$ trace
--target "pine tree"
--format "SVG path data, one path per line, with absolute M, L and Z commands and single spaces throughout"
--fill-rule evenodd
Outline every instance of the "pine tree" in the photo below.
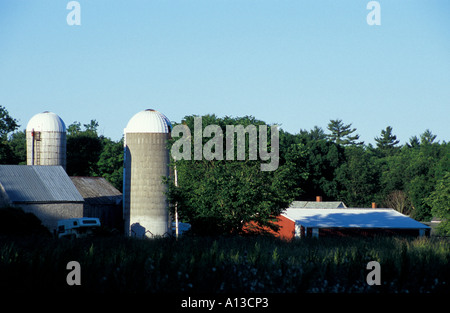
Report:
M 399 141 L 396 136 L 392 134 L 392 128 L 391 126 L 387 126 L 385 130 L 381 130 L 381 136 L 379 137 L 375 137 L 375 141 L 377 142 L 377 147 L 383 152 L 387 154 L 391 154 L 394 150 L 399 142 Z
M 334 142 L 339 145 L 361 145 L 365 142 L 356 142 L 359 138 L 359 134 L 352 135 L 356 130 L 356 128 L 351 128 L 352 123 L 345 125 L 340 118 L 336 120 L 330 120 L 330 123 L 328 123 L 328 130 L 332 133 L 327 135 L 327 137 L 330 141 Z

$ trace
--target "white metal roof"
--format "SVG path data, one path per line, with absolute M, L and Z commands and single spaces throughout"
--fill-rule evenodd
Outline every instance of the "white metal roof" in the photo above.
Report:
M 61 118 L 56 114 L 52 112 L 44 111 L 46 112 L 39 113 L 33 116 L 30 120 L 27 125 L 26 131 L 29 132 L 33 130 L 38 131 L 66 132 L 66 128 L 65 124 Z
M 124 128 L 124 133 L 170 133 L 172 126 L 168 118 L 163 114 L 158 111 L 149 109 L 138 112 L 129 121 L 125 129 Z
M 334 228 L 338 227 L 347 228 L 386 228 L 423 229 L 429 227 L 392 209 L 347 208 L 327 209 L 314 209 L 288 208 L 282 215 L 292 220 L 297 224 L 307 227 L 320 228 Z

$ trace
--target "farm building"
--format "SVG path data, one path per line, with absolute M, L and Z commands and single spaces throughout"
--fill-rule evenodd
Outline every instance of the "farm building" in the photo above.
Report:
M 293 201 L 289 208 L 300 208 L 321 209 L 326 209 L 343 208 L 347 208 L 347 206 L 341 201 L 322 201 L 322 197 L 317 195 L 315 203 L 314 201 Z
M 22 165 L 0 165 L 0 206 L 15 206 L 23 209 L 23 211 L 32 213 L 40 219 L 43 225 L 53 231 L 57 225 L 57 220 L 69 218 L 83 217 L 83 206 L 84 200 L 72 182 L 62 166 Z
M 122 207 L 122 193 L 119 191 L 105 179 L 101 177 L 75 177 L 69 177 L 81 195 L 84 199 L 83 217 L 96 217 L 100 219 L 101 224 L 109 228 L 122 230 L 123 226 Z
M 291 220 L 283 215 L 281 215 L 276 217 L 274 224 L 280 227 L 277 233 L 271 229 L 267 227 L 262 227 L 253 222 L 246 224 L 243 228 L 244 231 L 248 233 L 257 233 L 264 232 L 269 233 L 278 237 L 289 240 L 293 238 L 293 232 L 294 228 L 291 229 L 290 224 L 291 224 Z M 288 209 L 337 209 L 348 208 L 342 201 L 322 201 L 322 196 L 317 196 L 315 201 L 293 201 Z
M 297 237 L 347 236 L 363 236 L 386 235 L 397 235 L 428 236 L 431 228 L 392 209 L 349 208 L 327 209 L 308 209 L 288 208 L 284 213 L 279 216 L 276 224 L 280 226 L 278 234 L 281 238 L 290 239 Z

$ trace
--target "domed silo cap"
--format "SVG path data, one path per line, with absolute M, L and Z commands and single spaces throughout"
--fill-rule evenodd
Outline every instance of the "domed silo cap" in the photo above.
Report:
M 158 111 L 152 109 L 148 109 L 139 112 L 132 117 L 129 121 L 124 131 L 126 133 L 170 133 L 172 126 L 170 121 L 165 115 Z
M 65 124 L 61 118 L 56 114 L 52 112 L 47 111 L 40 113 L 33 116 L 30 120 L 27 125 L 26 131 L 30 133 L 33 129 L 36 131 L 47 132 L 66 132 L 66 128 Z

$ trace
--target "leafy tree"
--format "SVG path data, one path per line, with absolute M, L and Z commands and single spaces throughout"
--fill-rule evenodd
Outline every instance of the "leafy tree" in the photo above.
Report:
M 450 172 L 447 172 L 444 177 L 437 182 L 435 190 L 433 191 L 427 199 L 431 205 L 433 215 L 437 217 L 442 219 L 442 220 L 439 226 L 439 231 L 447 235 L 450 235 Z
M 345 146 L 350 145 L 362 145 L 364 142 L 356 142 L 359 138 L 359 134 L 352 135 L 356 130 L 356 128 L 351 129 L 351 124 L 344 125 L 341 119 L 331 120 L 328 124 L 328 130 L 332 133 L 327 135 L 327 138 L 331 141 L 336 143 L 336 144 Z
M 99 156 L 97 164 L 97 171 L 95 174 L 103 177 L 111 183 L 115 187 L 120 191 L 122 190 L 123 186 L 123 139 L 117 142 L 115 142 L 108 138 L 103 138 L 102 144 L 103 148 Z
M 200 234 L 218 234 L 241 233 L 248 222 L 252 221 L 261 226 L 276 227 L 272 223 L 273 218 L 281 213 L 300 191 L 298 187 L 299 180 L 303 179 L 305 174 L 300 167 L 304 154 L 303 145 L 291 144 L 285 155 L 284 164 L 275 171 L 261 171 L 259 160 L 249 160 L 247 146 L 245 160 L 231 161 L 225 159 L 221 160 L 176 160 L 176 166 L 178 177 L 178 186 L 174 185 L 173 181 L 169 181 L 168 197 L 173 209 L 173 205 L 177 203 L 178 212 L 181 219 L 192 224 L 192 232 Z M 251 117 L 237 118 L 218 118 L 212 114 L 202 117 L 203 128 L 210 124 L 219 125 L 226 134 L 226 125 L 245 125 L 265 124 Z M 195 138 L 193 116 L 186 116 L 184 122 L 191 130 L 191 140 L 193 145 Z M 204 144 L 210 138 L 203 138 Z
M 12 156 L 10 161 L 9 164 L 18 164 L 25 165 L 27 161 L 26 159 L 27 155 L 26 146 L 26 131 L 24 130 L 22 131 L 17 131 L 11 134 L 11 135 L 8 141 L 8 146 L 9 144 L 12 154 Z
M 103 148 L 102 139 L 97 136 L 96 128 L 99 124 L 93 119 L 90 124 L 84 124 L 85 130 L 82 132 L 79 122 L 75 122 L 68 127 L 67 142 L 67 164 L 66 171 L 71 176 L 98 176 L 98 172 L 97 163 Z M 92 127 L 93 124 L 96 127 Z
M 0 164 L 15 164 L 14 158 L 14 154 L 11 148 L 8 143 L 8 134 L 16 130 L 19 126 L 18 121 L 10 116 L 6 108 L 0 105 Z
M 9 133 L 14 131 L 21 125 L 19 125 L 17 120 L 11 117 L 5 107 L 1 106 L 0 107 L 0 137 L 4 139 L 6 138 L 5 136 Z
M 339 195 L 338 187 L 335 178 L 336 170 L 345 160 L 344 148 L 336 143 L 324 140 L 325 139 L 316 140 L 312 134 L 313 130 L 310 134 L 303 132 L 300 133 L 300 142 L 305 145 L 306 153 L 304 167 L 308 173 L 306 181 L 302 182 L 301 188 L 305 191 L 302 195 L 302 199 L 315 199 L 315 197 L 319 195 L 324 196 L 330 199 L 336 199 Z
M 347 205 L 359 207 L 368 207 L 374 200 L 374 196 L 379 187 L 379 172 L 371 156 L 363 147 L 353 146 L 345 149 L 346 161 L 336 170 L 336 180 L 338 183 L 340 191 L 340 199 L 344 201 Z

